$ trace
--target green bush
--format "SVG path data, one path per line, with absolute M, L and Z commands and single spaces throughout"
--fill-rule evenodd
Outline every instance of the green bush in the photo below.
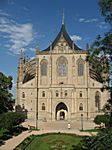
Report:
M 94 118 L 94 122 L 99 125 L 102 123 L 106 124 L 105 125 L 105 126 L 109 126 L 108 125 L 110 121 L 110 116 L 106 115 L 98 115 Z
M 14 112 L 6 112 L 8 113 L 4 113 L 0 115 L 0 128 L 2 129 L 6 129 L 11 130 L 12 128 L 13 127 L 20 124 L 20 123 L 24 122 L 25 118 L 26 117 L 22 114 L 21 114 Z
M 14 150 L 25 150 L 25 149 L 33 140 L 35 136 L 34 135 L 30 135 L 32 136 L 27 137 L 24 141 L 17 146 Z
M 85 149 L 82 150 L 112 150 L 112 129 L 104 129 L 99 132 L 98 133 L 96 136 L 86 137 L 84 137 L 83 141 L 83 145 Z
M 1 129 L 0 132 L 0 140 L 6 140 L 12 137 L 10 134 L 10 132 L 6 129 Z

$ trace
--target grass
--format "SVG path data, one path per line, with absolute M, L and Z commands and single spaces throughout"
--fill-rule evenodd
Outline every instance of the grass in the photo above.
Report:
M 57 149 L 59 150 L 63 150 L 68 149 L 66 150 L 71 150 L 73 145 L 76 145 L 81 141 L 82 137 L 80 136 L 69 134 L 54 133 L 54 134 L 52 133 L 50 134 L 38 135 L 34 137 L 34 138 L 30 144 L 24 149 L 27 150 L 38 150 L 36 149 L 41 150 L 53 150 Z

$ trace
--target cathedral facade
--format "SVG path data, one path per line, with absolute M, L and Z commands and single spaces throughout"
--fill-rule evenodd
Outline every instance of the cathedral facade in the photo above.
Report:
M 81 115 L 86 119 L 93 119 L 96 115 L 101 113 L 102 108 L 108 99 L 108 93 L 106 90 L 102 91 L 103 84 L 99 75 L 96 74 L 94 70 L 89 63 L 87 59 L 88 55 L 87 51 L 79 48 L 70 38 L 65 28 L 64 22 L 62 24 L 60 31 L 55 39 L 47 49 L 40 51 L 36 49 L 36 54 L 35 58 L 31 60 L 27 59 L 23 63 L 22 52 L 21 50 L 20 57 L 18 67 L 17 79 L 16 98 L 16 105 L 17 111 L 21 112 L 26 113 L 28 119 L 32 119 L 40 121 L 45 121 L 66 120 L 71 121 L 80 119 Z

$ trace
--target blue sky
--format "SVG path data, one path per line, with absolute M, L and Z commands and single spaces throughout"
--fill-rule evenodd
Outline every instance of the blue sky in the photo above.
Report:
M 0 71 L 7 75 L 13 76 L 14 87 L 15 86 L 16 80 L 17 65 L 18 63 L 20 49 L 22 48 L 25 56 L 34 57 L 35 55 L 35 49 L 37 46 L 41 50 L 45 49 L 56 36 L 61 28 L 61 23 L 63 8 L 64 10 L 65 18 L 65 22 L 66 28 L 69 34 L 76 44 L 83 49 L 85 49 L 87 43 L 91 44 L 97 36 L 98 34 L 102 35 L 109 30 L 109 25 L 104 22 L 104 18 L 100 14 L 98 3 L 97 5 L 98 0 L 0 0 Z

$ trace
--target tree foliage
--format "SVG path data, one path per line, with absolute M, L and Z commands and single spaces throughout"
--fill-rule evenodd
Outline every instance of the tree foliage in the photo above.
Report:
M 83 150 L 107 150 L 105 149 L 110 150 L 112 150 L 112 130 L 111 129 L 109 130 L 105 129 L 103 130 L 100 132 L 99 132 L 97 136 L 87 137 L 86 137 L 82 140 L 83 146 L 84 147 Z
M 110 128 L 112 123 L 112 120 L 110 115 L 106 114 L 102 115 L 97 115 L 94 120 L 94 121 L 97 125 L 101 125 L 102 123 L 105 124 L 106 129 L 107 128 Z
M 93 65 L 95 69 L 96 73 L 101 74 L 102 80 L 104 82 L 105 82 L 109 81 L 109 77 L 108 74 L 110 75 L 112 72 L 112 0 L 99 0 L 99 4 L 101 12 L 101 15 L 103 15 L 106 21 L 106 22 L 110 24 L 110 30 L 101 37 L 99 34 L 98 36 L 91 46 L 89 50 L 90 55 L 89 60 L 92 65 L 93 63 Z
M 0 115 L 0 129 L 6 129 L 11 130 L 14 126 L 18 125 L 23 122 L 24 122 L 25 118 L 26 117 L 22 114 L 21 114 L 14 112 L 6 112 L 8 113 L 4 113 Z
M 95 59 L 98 60 L 99 63 L 93 66 L 95 67 L 97 71 L 96 72 L 100 74 L 101 74 L 102 80 L 104 84 L 105 85 L 107 90 L 111 93 L 111 96 L 107 103 L 105 105 L 103 109 L 104 113 L 104 115 L 102 115 L 96 116 L 95 120 L 93 121 L 97 124 L 100 124 L 101 122 L 105 123 L 106 127 L 112 127 L 112 94 L 112 90 L 110 82 L 112 73 L 112 0 L 99 0 L 99 4 L 101 12 L 101 13 L 105 18 L 106 22 L 108 22 L 110 24 L 111 28 L 107 33 L 106 32 L 102 38 L 99 34 L 98 36 L 92 45 L 90 49 L 90 56 L 89 58 L 90 62 L 94 61 Z
M 12 87 L 12 77 L 10 76 L 6 77 L 8 76 L 5 76 L 1 71 L 0 73 L 0 113 L 7 112 L 8 110 L 12 110 L 13 108 L 11 104 L 12 100 L 12 93 L 11 95 L 10 91 Z
M 111 24 L 112 26 L 112 0 L 100 0 L 99 3 L 100 8 L 102 16 L 106 17 L 105 18 L 105 21 Z

